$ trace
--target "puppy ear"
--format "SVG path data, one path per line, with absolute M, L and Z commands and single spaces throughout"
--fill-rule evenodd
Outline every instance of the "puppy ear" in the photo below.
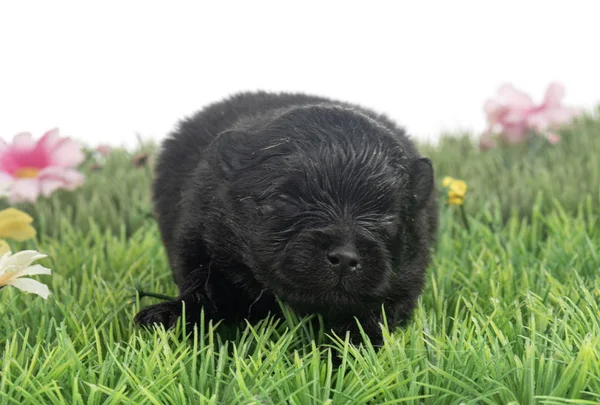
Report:
M 250 132 L 237 129 L 225 131 L 219 134 L 212 144 L 212 152 L 215 166 L 222 176 L 227 180 L 235 179 L 242 171 L 250 170 L 262 164 L 268 160 L 274 157 L 287 154 L 290 150 L 286 142 L 279 138 L 275 139 Z
M 215 160 L 215 166 L 220 173 L 228 180 L 234 177 L 235 173 L 244 167 L 249 158 L 246 144 L 248 135 L 240 131 L 229 130 L 221 133 L 217 136 L 212 145 L 213 153 L 213 157 Z
M 434 187 L 434 174 L 431 160 L 427 158 L 420 158 L 412 162 L 410 169 L 410 188 L 417 207 L 419 209 L 423 208 L 429 199 Z

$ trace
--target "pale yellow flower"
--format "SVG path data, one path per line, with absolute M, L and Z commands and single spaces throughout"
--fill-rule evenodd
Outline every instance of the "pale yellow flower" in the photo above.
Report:
M 10 247 L 6 241 L 2 240 L 0 240 L 0 255 L 2 255 L 10 251 Z
M 0 258 L 0 288 L 7 286 L 12 286 L 29 293 L 34 293 L 39 295 L 46 300 L 50 293 L 47 286 L 35 280 L 28 278 L 23 278 L 23 276 L 42 275 L 51 275 L 51 270 L 38 264 L 32 265 L 34 261 L 47 257 L 47 256 L 36 251 L 32 250 L 25 250 L 13 254 L 10 252 L 4 253 Z
M 30 225 L 33 220 L 33 218 L 27 214 L 15 208 L 9 208 L 0 211 L 0 256 L 10 250 L 10 248 L 5 240 L 6 238 L 18 241 L 24 241 L 33 238 L 36 234 L 36 230 Z

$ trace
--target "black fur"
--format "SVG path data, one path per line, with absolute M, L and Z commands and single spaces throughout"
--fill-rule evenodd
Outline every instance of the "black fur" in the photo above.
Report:
M 409 319 L 424 285 L 426 269 L 437 224 L 437 215 L 431 161 L 421 157 L 402 129 L 383 116 L 354 105 L 301 94 L 277 94 L 259 92 L 240 94 L 206 108 L 187 120 L 165 141 L 157 163 L 153 194 L 154 206 L 163 240 L 180 294 L 176 300 L 143 308 L 136 316 L 136 322 L 145 325 L 157 323 L 172 326 L 180 315 L 185 300 L 187 321 L 198 322 L 201 307 L 209 319 L 232 321 L 244 318 L 255 319 L 278 310 L 275 295 L 300 313 L 320 313 L 331 328 L 342 333 L 354 329 L 354 317 L 358 318 L 367 335 L 377 340 L 380 336 L 381 308 L 384 303 L 390 328 Z

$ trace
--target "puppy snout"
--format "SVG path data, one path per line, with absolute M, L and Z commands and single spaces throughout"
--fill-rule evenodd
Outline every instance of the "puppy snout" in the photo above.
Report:
M 328 252 L 327 257 L 332 269 L 337 273 L 341 274 L 357 270 L 360 266 L 360 262 L 358 253 L 354 247 L 349 245 L 344 245 L 342 246 L 335 247 Z

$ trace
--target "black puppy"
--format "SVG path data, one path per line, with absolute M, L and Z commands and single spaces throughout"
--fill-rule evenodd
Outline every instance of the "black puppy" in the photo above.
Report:
M 437 221 L 432 164 L 429 159 L 422 158 L 402 130 L 385 117 L 354 105 L 301 94 L 275 94 L 259 92 L 240 94 L 206 108 L 187 120 L 165 141 L 157 163 L 153 194 L 154 206 L 163 240 L 180 294 L 177 299 L 144 308 L 136 316 L 135 321 L 144 325 L 161 324 L 172 326 L 181 315 L 184 301 L 187 321 L 198 322 L 201 308 L 209 319 L 229 321 L 264 317 L 268 312 L 277 312 L 276 296 L 300 313 L 320 313 L 331 328 L 343 335 L 347 329 L 356 334 L 354 317 L 358 318 L 366 333 L 373 339 L 380 339 L 381 308 L 384 304 L 390 328 L 409 319 L 423 287 Z

